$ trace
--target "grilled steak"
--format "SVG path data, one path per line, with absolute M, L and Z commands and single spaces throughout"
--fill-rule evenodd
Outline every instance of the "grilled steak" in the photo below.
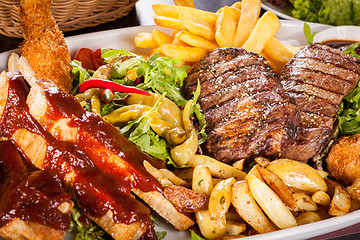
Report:
M 301 161 L 306 161 L 320 153 L 328 143 L 335 128 L 336 124 L 336 118 L 339 108 L 339 104 L 345 95 L 349 93 L 356 85 L 360 77 L 360 62 L 355 58 L 336 49 L 320 44 L 315 44 L 303 47 L 283 69 L 280 79 L 285 90 L 294 100 L 299 110 L 301 119 L 300 124 L 300 128 L 296 143 L 290 146 L 284 153 L 283 157 L 294 159 Z
M 199 80 L 201 87 L 201 93 L 199 97 L 199 102 L 206 118 L 208 139 L 205 146 L 207 154 L 224 162 L 232 162 L 243 158 L 248 159 L 258 156 L 262 156 L 271 158 L 281 156 L 284 148 L 295 142 L 299 121 L 298 111 L 288 95 L 284 90 L 277 76 L 264 58 L 255 53 L 248 52 L 243 49 L 235 48 L 221 48 L 215 50 L 207 55 L 191 70 L 186 81 L 185 91 L 188 98 L 191 98 Z

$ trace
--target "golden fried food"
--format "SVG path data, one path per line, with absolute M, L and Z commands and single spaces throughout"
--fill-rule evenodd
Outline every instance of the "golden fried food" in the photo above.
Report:
M 340 138 L 336 143 L 332 145 L 330 152 L 326 159 L 327 163 L 328 170 L 333 177 L 338 181 L 346 185 L 351 185 L 360 175 L 360 134 L 356 134 L 354 135 Z
M 64 39 L 63 34 L 58 27 L 50 11 L 51 0 L 21 0 L 20 5 L 20 21 L 23 28 L 24 36 L 24 40 L 21 45 L 21 53 L 28 61 L 38 77 L 40 78 L 52 80 L 58 87 L 67 92 L 70 92 L 72 85 L 72 80 L 70 76 L 71 70 L 70 62 L 71 60 L 69 51 Z

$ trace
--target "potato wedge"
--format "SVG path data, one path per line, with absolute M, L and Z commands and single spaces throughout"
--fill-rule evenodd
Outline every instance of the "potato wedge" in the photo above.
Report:
M 330 197 L 326 192 L 320 191 L 318 191 L 314 193 L 311 197 L 314 202 L 314 203 L 319 204 L 325 206 L 329 206 L 331 198 Z
M 275 36 L 276 32 L 279 30 L 280 26 L 280 21 L 278 17 L 273 13 L 267 10 L 257 22 L 252 32 L 249 37 L 246 41 L 242 46 L 245 50 L 258 53 L 262 52 L 266 44 L 271 38 Z
M 238 181 L 233 185 L 231 202 L 240 216 L 251 226 L 259 233 L 263 233 L 275 231 L 275 228 L 271 224 L 261 209 L 256 202 L 251 193 L 249 189 L 248 183 L 245 181 Z
M 321 218 L 317 213 L 313 212 L 303 212 L 298 216 L 296 217 L 297 225 L 302 225 L 314 222 L 322 220 L 321 219 Z
M 279 160 L 272 161 L 267 168 L 269 170 L 277 175 L 281 179 L 289 186 L 292 187 L 313 193 L 317 191 L 327 191 L 327 185 L 324 180 L 321 176 L 315 169 L 308 165 L 304 163 L 297 161 L 286 159 L 277 159 Z
M 183 61 L 190 62 L 196 62 L 201 61 L 199 60 L 209 52 L 206 49 L 194 47 L 190 47 L 171 44 L 164 44 L 158 47 L 160 53 L 168 57 L 173 58 L 177 58 Z
M 296 208 L 293 210 L 298 211 L 316 211 L 318 210 L 318 206 L 316 204 L 312 199 L 311 196 L 307 195 L 306 193 L 300 192 L 294 192 L 293 195 L 297 204 Z
M 217 44 L 221 47 L 228 47 L 232 46 L 233 39 L 235 34 L 236 26 L 237 25 L 236 16 L 231 7 L 225 6 L 219 15 L 219 16 L 216 22 L 215 33 L 215 37 Z
M 211 193 L 213 189 L 213 184 L 212 177 L 210 171 L 207 166 L 201 165 L 199 165 L 194 168 L 192 182 L 192 188 L 195 192 L 199 193 L 203 193 L 210 196 Z
M 159 16 L 162 16 L 170 18 L 179 19 L 180 14 L 188 14 L 194 16 L 203 20 L 211 24 L 215 25 L 217 18 L 216 14 L 211 12 L 205 11 L 198 9 L 190 7 L 165 4 L 153 4 L 152 7 L 155 14 Z
M 167 17 L 162 16 L 154 15 L 153 20 L 154 18 L 154 23 L 159 26 L 173 29 L 184 30 L 186 29 L 181 23 L 178 19 Z
M 253 30 L 259 18 L 261 7 L 261 1 L 259 0 L 243 0 L 241 6 L 241 14 L 240 19 L 237 26 L 232 45 L 235 47 L 241 47 L 246 41 L 249 37 Z
M 249 189 L 253 196 L 256 201 L 266 214 L 272 221 L 275 225 L 282 229 L 296 226 L 296 221 L 293 215 L 281 200 L 270 187 L 269 187 L 262 181 L 255 177 L 251 177 L 248 179 L 249 185 Z
M 224 179 L 233 177 L 237 179 L 237 180 L 241 180 L 245 178 L 246 174 L 246 173 L 235 168 L 227 164 L 221 162 L 215 159 L 205 155 L 198 155 L 196 154 L 191 158 L 187 164 L 192 167 L 194 167 L 198 165 L 204 165 L 208 167 L 213 177 L 223 178 Z
M 290 209 L 294 209 L 298 206 L 292 192 L 288 186 L 275 174 L 264 168 L 259 168 L 259 170 L 263 178 L 267 184 L 280 198 Z
M 153 39 L 159 47 L 160 46 L 164 44 L 168 44 L 172 43 L 173 39 L 173 37 L 159 30 L 155 29 L 153 29 L 152 36 L 153 34 Z
M 349 210 L 351 206 L 351 199 L 350 197 L 345 190 L 341 185 L 337 185 L 335 188 L 334 195 L 331 201 L 329 210 L 329 214 L 333 216 L 339 216 L 344 215 L 349 212 Z
M 351 199 L 353 199 L 359 201 L 360 201 L 360 178 L 357 178 L 353 183 L 353 184 L 345 188 L 346 192 L 350 195 Z
M 196 35 L 201 36 L 210 41 L 211 41 L 215 40 L 214 33 L 215 35 L 214 26 L 205 21 L 201 19 L 191 15 L 180 14 L 179 19 L 182 25 L 191 33 Z
M 220 218 L 224 217 L 230 206 L 231 201 L 231 197 L 232 185 L 236 182 L 235 178 L 229 178 L 225 180 L 223 180 L 217 184 L 216 184 L 211 193 L 208 206 L 209 213 L 212 220 L 220 219 Z
M 201 210 L 197 212 L 195 212 L 196 222 L 198 224 L 200 231 L 205 238 L 208 239 L 213 239 L 220 236 L 224 235 L 226 232 L 226 219 L 224 215 L 221 219 L 217 219 L 216 221 L 212 220 L 211 219 L 210 215 L 208 210 Z
M 153 38 L 153 34 L 152 33 L 140 32 L 142 33 L 138 33 L 135 37 L 134 42 L 137 47 L 144 48 L 154 48 L 158 47 L 157 43 L 155 42 Z
M 242 233 L 246 230 L 246 223 L 244 222 L 229 220 L 227 220 L 226 225 L 226 234 L 229 235 L 238 235 Z
M 195 35 L 187 31 L 180 31 L 176 36 L 182 41 L 193 47 L 197 47 L 205 49 L 210 52 L 219 47 L 215 42 L 212 42 L 200 36 Z

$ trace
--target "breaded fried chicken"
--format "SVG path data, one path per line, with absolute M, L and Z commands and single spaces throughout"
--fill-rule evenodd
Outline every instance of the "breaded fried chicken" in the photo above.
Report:
M 352 136 L 341 137 L 335 144 L 333 144 L 326 160 L 328 170 L 333 177 L 340 182 L 347 186 L 352 184 L 356 178 L 360 177 L 360 134 L 356 134 Z
M 72 80 L 70 76 L 71 71 L 70 60 L 71 62 L 70 54 L 63 35 L 50 12 L 50 7 L 52 0 L 21 0 L 20 5 L 20 21 L 23 28 L 24 36 L 24 40 L 20 47 L 22 56 L 24 56 L 28 61 L 38 77 L 40 78 L 52 80 L 58 87 L 67 92 L 70 92 L 72 85 Z

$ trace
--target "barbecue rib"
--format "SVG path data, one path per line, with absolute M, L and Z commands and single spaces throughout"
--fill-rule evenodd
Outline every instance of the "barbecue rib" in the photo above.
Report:
M 336 118 L 340 103 L 344 96 L 354 89 L 360 77 L 360 61 L 354 57 L 338 50 L 322 44 L 312 44 L 303 48 L 289 61 L 283 69 L 280 76 L 281 82 L 285 90 L 295 101 L 300 113 L 300 127 L 296 143 L 288 147 L 282 156 L 301 161 L 306 161 L 321 153 L 329 141 L 333 132 L 336 128 Z
M 59 240 L 64 238 L 66 230 L 70 227 L 70 214 L 73 204 L 70 199 L 71 197 L 50 174 L 44 171 L 32 169 L 31 166 L 25 166 L 23 158 L 11 141 L 2 141 L 0 144 L 0 188 L 1 193 L 0 198 L 0 235 L 6 239 L 19 240 L 23 239 L 34 240 L 43 240 L 50 239 Z
M 152 230 L 153 225 L 149 215 L 151 211 L 138 201 L 125 192 L 126 188 L 118 180 L 95 167 L 88 157 L 69 142 L 58 141 L 50 134 L 31 116 L 25 101 L 29 91 L 22 76 L 15 73 L 7 73 L 3 72 L 0 77 L 1 95 L 0 103 L 6 105 L 1 105 L 0 110 L 1 119 L 0 130 L 1 135 L 10 138 L 26 156 L 37 168 L 44 169 L 61 179 L 63 185 L 70 189 L 68 190 L 79 203 L 89 217 L 116 239 L 138 239 L 151 228 Z
M 148 187 L 149 183 L 155 181 L 159 184 L 146 170 L 143 165 L 143 161 L 146 160 L 159 168 L 164 168 L 164 162 L 155 159 L 140 151 L 139 147 L 129 141 L 112 126 L 95 113 L 85 112 L 81 106 L 73 96 L 62 91 L 51 82 L 43 79 L 39 80 L 28 66 L 24 58 L 20 58 L 19 63 L 20 69 L 29 83 L 31 88 L 27 101 L 31 115 L 49 132 L 56 138 L 61 141 L 67 141 L 74 142 L 76 146 L 90 158 L 99 169 L 117 177 L 121 177 L 127 180 L 126 184 L 129 185 L 133 192 L 141 198 L 153 209 L 161 216 L 180 230 L 185 230 L 195 223 L 194 221 L 186 215 L 178 211 L 160 192 Z M 60 104 L 68 103 L 71 108 L 65 108 Z M 140 173 L 143 177 L 138 177 Z M 71 114 L 75 112 L 79 114 Z
M 199 102 L 207 122 L 208 139 L 206 143 L 206 153 L 223 162 L 231 162 L 241 159 L 250 159 L 257 156 L 274 158 L 282 155 L 285 148 L 295 142 L 299 119 L 297 109 L 281 85 L 277 76 L 264 58 L 255 53 L 248 52 L 243 49 L 235 48 L 223 48 L 215 50 L 204 57 L 191 71 L 186 80 L 185 92 L 188 98 L 191 98 L 199 80 L 201 87 Z

